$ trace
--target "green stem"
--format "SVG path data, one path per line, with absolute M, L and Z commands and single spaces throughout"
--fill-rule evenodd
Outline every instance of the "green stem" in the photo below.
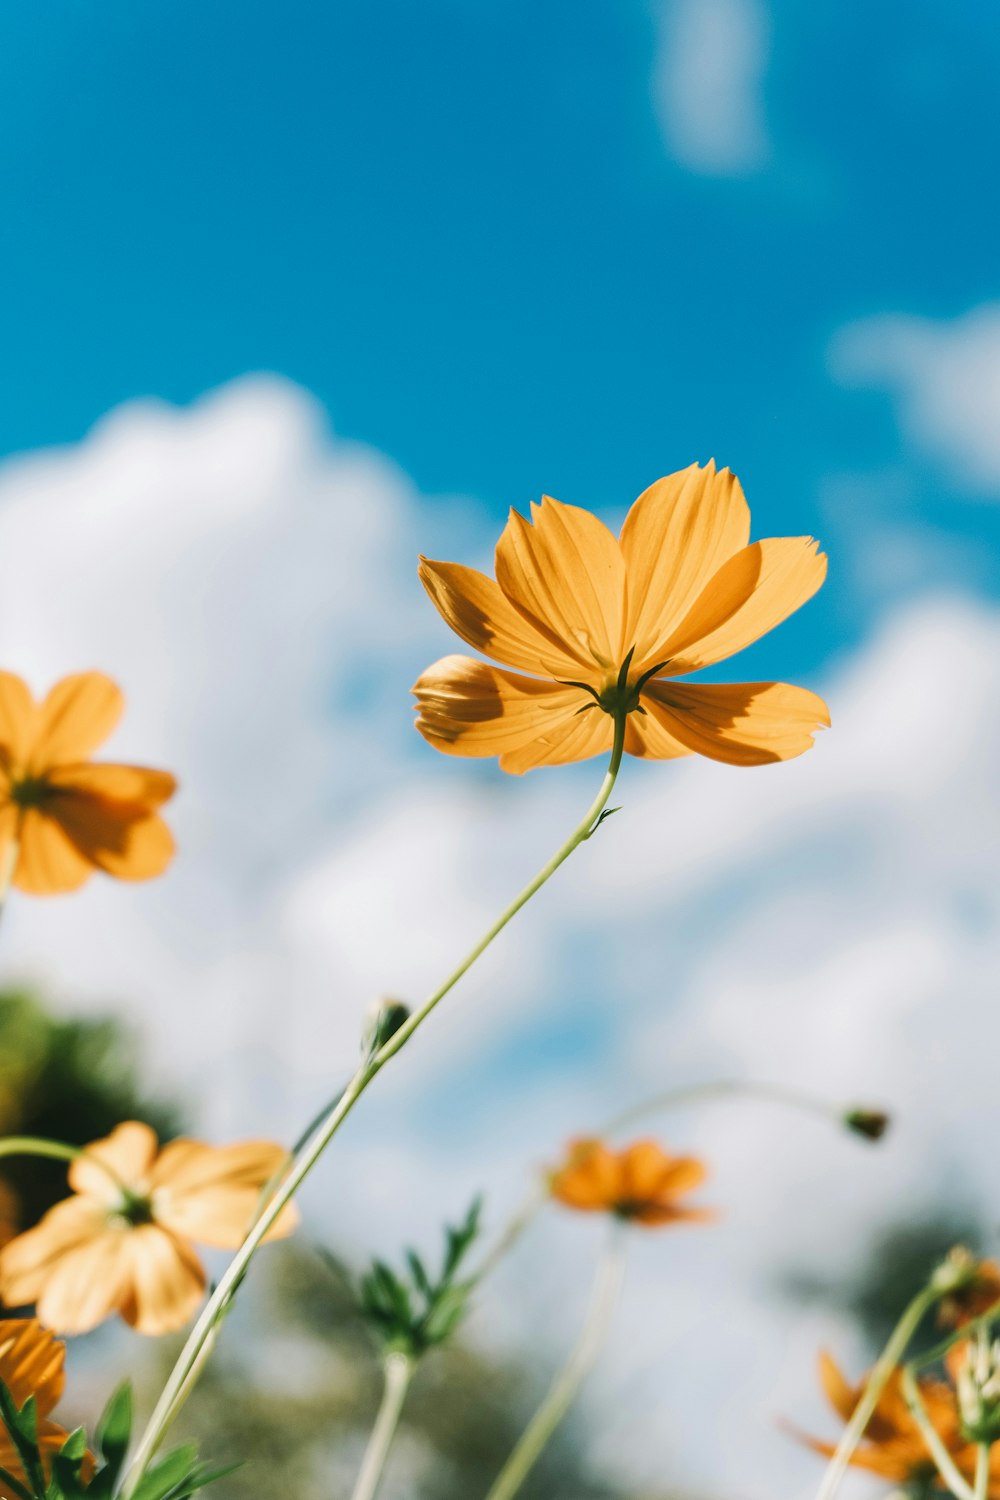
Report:
M 991 1445 L 986 1442 L 982 1442 L 977 1445 L 977 1458 L 974 1495 L 974 1500 L 988 1500 L 990 1475 L 990 1459 Z
M 351 1500 L 374 1500 L 395 1434 L 415 1368 L 411 1358 L 400 1352 L 392 1352 L 385 1359 L 383 1395 Z
M 17 865 L 20 849 L 20 838 L 16 835 L 0 854 L 0 921 L 2 921 Z
M 864 1390 L 826 1470 L 815 1500 L 832 1500 L 894 1369 L 899 1365 L 909 1343 L 925 1315 L 942 1295 L 941 1289 L 931 1285 L 923 1289 L 908 1305 L 870 1373 Z
M 578 1342 L 521 1437 L 488 1494 L 487 1500 L 512 1500 L 527 1478 L 559 1425 L 566 1416 L 586 1377 L 592 1369 L 603 1346 L 618 1300 L 625 1268 L 625 1242 L 622 1224 L 615 1224 L 597 1272 L 585 1325 Z
M 680 1087 L 652 1097 L 614 1117 L 604 1128 L 602 1135 L 616 1134 L 637 1120 L 650 1114 L 689 1103 L 728 1097 L 745 1097 L 767 1103 L 775 1103 L 841 1124 L 846 1112 L 844 1108 L 805 1092 L 770 1083 L 747 1080 L 721 1079 Z
M 976 1500 L 973 1490 L 959 1470 L 928 1414 L 920 1393 L 918 1384 L 910 1366 L 903 1366 L 901 1378 L 902 1391 L 911 1415 L 939 1472 L 953 1495 L 959 1500 Z
M 28 1155 L 66 1161 L 72 1163 L 78 1160 L 87 1160 L 102 1170 L 124 1195 L 129 1196 L 129 1189 L 110 1165 L 89 1150 L 49 1139 L 29 1136 L 0 1137 L 0 1158 L 18 1155 Z
M 513 918 L 576 849 L 590 837 L 599 824 L 611 794 L 623 757 L 626 719 L 624 713 L 616 718 L 614 743 L 610 761 L 599 792 L 584 817 L 567 840 L 518 895 L 447 978 L 374 1055 L 364 1059 L 340 1096 L 333 1102 L 291 1164 L 270 1201 L 257 1216 L 241 1246 L 226 1269 L 192 1329 L 141 1438 L 121 1491 L 121 1500 L 128 1500 L 134 1493 L 167 1427 L 180 1408 L 180 1397 L 192 1388 L 191 1373 L 199 1362 L 201 1350 L 237 1290 L 258 1247 L 325 1150 L 342 1123 L 375 1076 L 400 1049 Z

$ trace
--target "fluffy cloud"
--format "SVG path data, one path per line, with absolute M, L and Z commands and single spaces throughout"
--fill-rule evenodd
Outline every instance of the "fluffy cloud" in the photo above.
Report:
M 763 0 L 659 0 L 656 10 L 657 45 L 653 79 L 654 103 L 667 149 L 681 166 L 711 176 L 737 176 L 759 170 L 768 159 L 770 149 L 761 87 L 769 53 L 769 18 Z
M 938 321 L 913 316 L 887 315 L 860 321 L 843 329 L 830 351 L 833 373 L 845 382 L 886 388 L 894 399 L 904 435 L 915 448 L 931 454 L 975 491 L 992 500 L 1000 499 L 1000 304 L 985 304 L 956 319 Z
M 667 1140 L 705 1151 L 714 1167 L 706 1197 L 726 1208 L 717 1227 L 642 1237 L 608 1361 L 592 1385 L 596 1460 L 651 1491 L 671 1477 L 762 1492 L 813 1476 L 815 1462 L 775 1430 L 776 1413 L 830 1430 L 811 1385 L 816 1340 L 847 1333 L 768 1294 L 781 1270 L 842 1279 L 857 1266 L 877 1225 L 957 1189 L 988 1202 L 991 1164 L 979 1145 L 997 1126 L 991 1077 L 975 1064 L 991 1033 L 997 965 L 1000 831 L 994 766 L 1000 720 L 1000 625 L 994 612 L 953 595 L 911 604 L 825 683 L 836 727 L 800 762 L 747 772 L 696 761 L 625 768 L 618 815 L 559 874 L 373 1087 L 307 1194 L 311 1224 L 350 1253 L 424 1237 L 486 1185 L 495 1222 L 564 1137 L 657 1090 L 721 1074 L 777 1080 L 836 1098 L 867 1096 L 900 1107 L 901 1128 L 873 1152 L 818 1121 L 736 1101 L 663 1118 Z M 166 880 L 141 889 L 96 880 L 81 896 L 42 903 L 14 897 L 3 928 L 4 971 L 42 976 L 69 1006 L 119 1000 L 146 1035 L 162 1081 L 185 1088 L 210 1132 L 296 1131 L 352 1064 L 361 1012 L 379 990 L 419 999 L 579 818 L 599 770 L 593 765 L 514 781 L 491 768 L 437 758 L 411 730 L 405 690 L 419 667 L 451 645 L 413 577 L 418 549 L 477 560 L 488 543 L 472 504 L 429 505 L 383 457 L 330 437 L 304 394 L 275 381 L 244 381 L 185 411 L 141 404 L 113 415 L 81 446 L 8 464 L 0 474 L 0 620 L 6 663 L 42 685 L 68 669 L 101 664 L 125 683 L 131 707 L 113 751 L 178 768 L 185 786 L 175 814 L 184 854 Z M 599 1230 L 556 1213 L 537 1227 L 474 1326 L 481 1339 L 531 1344 L 544 1366 L 571 1337 Z

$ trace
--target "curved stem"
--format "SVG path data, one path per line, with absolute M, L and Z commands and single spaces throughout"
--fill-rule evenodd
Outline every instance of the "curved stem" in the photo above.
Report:
M 973 1490 L 957 1468 L 952 1457 L 929 1416 L 922 1400 L 917 1382 L 910 1366 L 903 1366 L 901 1378 L 903 1395 L 911 1415 L 940 1474 L 953 1495 L 959 1500 L 976 1500 Z
M 374 1500 L 398 1424 L 415 1367 L 409 1357 L 399 1351 L 387 1355 L 384 1366 L 384 1384 L 382 1400 L 352 1495 L 352 1500 Z
M 871 1372 L 863 1392 L 825 1472 L 815 1500 L 832 1500 L 888 1382 L 924 1316 L 942 1295 L 941 1289 L 931 1285 L 923 1289 L 907 1306 Z
M 624 1111 L 609 1122 L 601 1133 L 605 1135 L 615 1134 L 636 1120 L 659 1110 L 710 1099 L 741 1096 L 767 1103 L 774 1103 L 830 1120 L 840 1126 L 846 1112 L 844 1108 L 805 1092 L 780 1085 L 750 1080 L 720 1079 L 676 1088 L 650 1098 Z
M 118 1189 L 128 1196 L 130 1190 L 109 1164 L 87 1149 L 44 1138 L 29 1136 L 0 1137 L 0 1158 L 18 1155 L 28 1155 L 66 1161 L 71 1164 L 81 1159 L 92 1163 L 105 1173 Z
M 16 835 L 0 853 L 0 921 L 2 921 L 17 865 L 20 849 L 20 839 Z
M 599 1266 L 583 1331 L 577 1343 L 488 1493 L 487 1500 L 511 1500 L 531 1472 L 555 1431 L 566 1415 L 586 1377 L 590 1373 L 603 1346 L 617 1304 L 625 1269 L 625 1242 L 622 1224 L 615 1224 Z
M 613 750 L 599 793 L 572 834 L 497 919 L 456 968 L 374 1055 L 364 1059 L 342 1093 L 333 1101 L 295 1157 L 270 1201 L 257 1215 L 242 1244 L 219 1281 L 191 1331 L 142 1436 L 121 1490 L 122 1500 L 132 1497 L 165 1431 L 180 1407 L 180 1398 L 192 1388 L 191 1372 L 200 1363 L 201 1351 L 219 1318 L 223 1316 L 261 1242 L 314 1166 L 361 1095 L 385 1064 L 397 1053 L 518 912 L 600 824 L 617 777 L 623 755 L 626 718 L 623 713 L 616 718 Z

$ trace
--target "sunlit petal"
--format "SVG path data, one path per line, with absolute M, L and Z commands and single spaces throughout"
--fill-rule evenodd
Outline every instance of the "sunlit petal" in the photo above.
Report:
M 124 698 L 116 684 L 103 673 L 92 671 L 67 676 L 53 687 L 41 705 L 36 736 L 31 755 L 32 771 L 43 771 L 57 764 L 85 759 L 107 739 L 117 725 L 124 708 Z
M 580 660 L 563 647 L 556 636 L 539 622 L 532 623 L 512 605 L 495 581 L 473 569 L 456 564 L 432 561 L 422 557 L 418 572 L 425 589 L 448 625 L 467 643 L 503 665 L 555 679 L 579 677 Z
M 806 689 L 782 683 L 692 684 L 658 680 L 649 682 L 643 690 L 643 703 L 668 734 L 701 755 L 729 764 L 748 766 L 792 759 L 811 748 L 817 728 L 829 726 L 829 713 L 822 699 Z

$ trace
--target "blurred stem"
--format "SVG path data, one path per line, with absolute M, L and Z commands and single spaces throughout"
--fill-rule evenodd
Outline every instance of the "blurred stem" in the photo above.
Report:
M 977 1460 L 974 1495 L 976 1500 L 988 1500 L 990 1473 L 990 1460 L 991 1444 L 984 1442 L 977 1445 Z
M 665 1109 L 702 1101 L 730 1097 L 744 1097 L 767 1103 L 774 1103 L 823 1118 L 840 1126 L 847 1112 L 845 1108 L 806 1092 L 774 1084 L 749 1080 L 720 1079 L 676 1088 L 654 1096 L 614 1117 L 600 1134 L 607 1135 L 615 1134 L 638 1119 Z
M 615 1223 L 597 1271 L 586 1321 L 580 1338 L 487 1495 L 487 1500 L 512 1500 L 527 1478 L 559 1425 L 565 1417 L 603 1347 L 618 1300 L 624 1274 L 626 1249 L 623 1224 Z
M 504 1228 L 492 1248 L 486 1253 L 474 1275 L 475 1282 L 483 1281 L 515 1246 L 548 1199 L 547 1189 L 541 1185 L 533 1188 Z
M 914 1421 L 939 1472 L 952 1494 L 959 1500 L 976 1500 L 973 1490 L 957 1468 L 941 1437 L 930 1418 L 922 1399 L 917 1382 L 910 1366 L 904 1366 L 901 1375 L 903 1395 Z
M 909 1303 L 870 1373 L 864 1390 L 829 1463 L 818 1491 L 816 1500 L 831 1500 L 836 1492 L 893 1371 L 900 1363 L 908 1345 L 925 1315 L 942 1295 L 942 1290 L 933 1284 L 926 1287 Z
M 2 921 L 17 865 L 20 849 L 20 838 L 15 836 L 4 849 L 0 855 L 0 923 Z
M 129 1189 L 110 1165 L 88 1150 L 45 1138 L 26 1136 L 0 1137 L 0 1158 L 19 1155 L 27 1155 L 65 1161 L 71 1163 L 83 1159 L 98 1167 L 124 1195 L 129 1196 Z
M 190 1376 L 203 1362 L 201 1351 L 238 1288 L 258 1247 L 323 1153 L 344 1120 L 380 1070 L 402 1047 L 519 911 L 581 844 L 590 838 L 600 824 L 617 777 L 624 750 L 626 714 L 616 716 L 613 750 L 599 793 L 572 834 L 498 918 L 444 982 L 374 1054 L 365 1058 L 339 1097 L 333 1101 L 293 1159 L 274 1195 L 256 1216 L 242 1244 L 219 1281 L 191 1331 L 145 1429 L 120 1493 L 123 1500 L 133 1495 L 166 1430 L 194 1383 Z
M 352 1500 L 374 1500 L 396 1431 L 415 1368 L 413 1361 L 402 1352 L 392 1352 L 386 1358 L 384 1364 L 384 1385 L 381 1403 L 352 1496 Z

